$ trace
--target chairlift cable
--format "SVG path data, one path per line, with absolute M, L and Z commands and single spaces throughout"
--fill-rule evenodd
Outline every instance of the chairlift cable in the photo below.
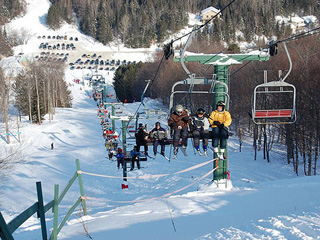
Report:
M 241 70 L 253 61 L 248 61 L 247 63 L 243 65 L 237 70 L 231 74 L 230 73 L 230 78 L 232 76 Z
M 279 43 L 286 42 L 298 39 L 302 37 L 312 36 L 312 35 L 319 34 L 319 32 L 313 33 L 309 34 L 311 35 L 307 35 L 309 33 L 315 31 L 320 30 L 320 27 L 318 27 L 313 29 L 312 29 L 306 32 L 301 33 L 296 35 L 291 36 L 285 39 L 276 41 L 275 43 Z M 305 35 L 307 36 L 304 36 Z

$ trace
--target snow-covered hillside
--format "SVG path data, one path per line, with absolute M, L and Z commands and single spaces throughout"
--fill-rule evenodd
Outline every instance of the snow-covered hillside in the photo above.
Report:
M 118 170 L 115 161 L 108 160 L 99 118 L 97 116 L 97 104 L 88 96 L 93 93 L 88 86 L 74 83 L 73 79 L 81 79 L 91 70 L 70 70 L 66 68 L 66 78 L 73 97 L 73 108 L 57 109 L 53 120 L 49 121 L 47 116 L 42 125 L 30 125 L 25 116 L 20 124 L 21 144 L 16 134 L 16 118 L 11 116 L 10 128 L 13 133 L 10 146 L 6 145 L 1 124 L 0 153 L 17 152 L 17 158 L 24 161 L 15 164 L 6 178 L 2 180 L 0 199 L 1 212 L 8 222 L 32 204 L 37 201 L 35 183 L 41 180 L 45 204 L 53 199 L 54 185 L 59 183 L 61 191 L 76 171 L 75 159 L 80 159 L 81 171 L 101 175 L 97 176 L 83 174 L 84 190 L 87 197 L 88 216 L 80 217 L 80 205 L 60 232 L 58 239 L 88 239 L 84 234 L 84 224 L 93 239 L 137 239 L 141 240 L 158 239 L 186 240 L 191 239 L 205 240 L 214 239 L 320 239 L 320 176 L 307 177 L 295 175 L 291 165 L 286 165 L 286 157 L 283 151 L 272 151 L 270 164 L 261 158 L 263 153 L 259 153 L 257 161 L 253 160 L 252 142 L 248 136 L 240 153 L 237 138 L 231 137 L 229 141 L 229 167 L 231 179 L 227 188 L 212 183 L 212 151 L 208 158 L 195 155 L 190 140 L 187 151 L 188 157 L 178 154 L 178 158 L 170 162 L 161 156 L 142 162 L 141 169 L 127 173 L 129 177 L 140 177 L 140 179 L 129 178 L 128 183 L 129 189 L 122 190 L 122 169 Z M 27 29 L 30 34 L 29 42 L 16 48 L 16 53 L 23 52 L 31 57 L 39 52 L 39 35 L 57 34 L 44 25 L 45 14 L 50 4 L 48 0 L 27 0 L 28 8 L 26 16 L 16 19 L 7 25 L 8 29 Z M 137 52 L 113 46 L 106 47 L 81 34 L 75 27 L 65 24 L 58 34 L 79 36 L 79 45 L 83 46 L 83 51 L 97 51 L 109 53 L 113 58 L 147 60 L 154 49 Z M 40 223 L 35 215 L 13 234 L 16 240 L 41 239 Z M 76 182 L 59 206 L 59 222 L 63 218 L 71 206 L 79 196 L 79 188 Z M 146 118 L 141 118 L 141 122 L 147 124 L 149 131 L 158 120 L 165 128 L 167 124 L 167 116 L 150 116 Z M 138 109 L 140 102 L 121 105 L 117 111 L 122 111 L 121 115 L 131 115 Z M 157 100 L 145 99 L 146 109 L 166 109 Z M 50 210 L 46 215 L 47 229 L 51 231 L 53 224 L 53 216 Z M 103 72 L 107 82 L 112 83 L 113 72 Z M 134 140 L 130 139 L 127 144 L 129 149 L 133 148 Z M 172 149 L 167 145 L 166 156 L 172 155 Z M 120 133 L 121 123 L 117 120 L 116 131 Z M 52 142 L 55 149 L 50 149 Z M 113 176 L 116 178 L 108 178 L 104 176 Z M 13 62 L 14 58 L 6 61 Z
M 212 158 L 194 156 L 190 141 L 187 158 L 180 153 L 177 159 L 170 162 L 160 156 L 142 163 L 142 168 L 129 173 L 129 176 L 150 176 L 158 174 L 170 174 L 169 176 L 145 179 L 128 179 L 129 190 L 121 190 L 122 170 L 116 169 L 116 163 L 107 159 L 95 102 L 89 98 L 90 91 L 85 91 L 81 85 L 75 84 L 71 88 L 74 98 L 74 107 L 70 109 L 57 109 L 55 118 L 52 122 L 46 121 L 41 126 L 25 124 L 22 129 L 23 135 L 23 153 L 26 163 L 15 166 L 10 177 L 2 187 L 1 204 L 6 220 L 11 219 L 30 205 L 36 201 L 35 182 L 41 180 L 44 190 L 45 203 L 53 199 L 53 184 L 59 184 L 62 190 L 75 171 L 75 159 L 80 159 L 81 169 L 85 172 L 120 177 L 115 179 L 83 175 L 85 193 L 89 198 L 87 202 L 89 216 L 85 218 L 88 230 L 93 239 L 133 239 L 318 239 L 320 226 L 320 208 L 318 200 L 320 196 L 320 180 L 319 176 L 309 177 L 296 177 L 290 166 L 285 165 L 285 154 L 273 155 L 271 163 L 266 163 L 260 154 L 257 161 L 253 161 L 253 154 L 250 140 L 246 141 L 243 151 L 239 152 L 236 138 L 231 138 L 229 144 L 230 158 L 229 165 L 233 187 L 219 189 L 211 182 L 212 174 L 202 180 L 198 180 L 212 169 L 212 163 L 178 175 L 171 174 L 205 162 Z M 59 239 L 84 239 L 82 224 L 79 215 L 79 206 L 59 235 Z M 39 221 L 34 217 L 15 232 L 15 239 L 32 239 L 40 235 Z M 80 193 L 76 183 L 59 210 L 60 220 Z M 133 114 L 139 103 L 131 103 L 120 107 L 124 115 Z M 167 119 L 149 118 L 140 121 L 149 125 L 149 131 L 155 121 L 160 121 L 164 126 Z M 156 198 L 183 188 L 191 184 L 192 186 L 170 196 L 148 201 L 143 200 Z M 161 108 L 161 104 L 149 99 L 146 103 L 147 108 Z M 80 70 L 76 76 L 68 70 L 67 79 L 71 84 L 74 77 L 82 76 Z M 49 211 L 46 216 L 48 229 L 52 228 L 52 215 Z M 166 148 L 166 154 L 170 156 L 170 147 Z M 53 141 L 54 149 L 49 148 Z M 120 129 L 120 123 L 116 126 Z M 2 141 L 1 146 L 5 146 Z

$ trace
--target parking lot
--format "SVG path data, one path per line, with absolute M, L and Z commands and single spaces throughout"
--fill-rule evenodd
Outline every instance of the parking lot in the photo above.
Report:
M 113 59 L 112 56 L 115 52 L 109 52 L 105 51 L 103 52 L 99 52 L 87 51 L 82 45 L 77 36 L 57 35 L 53 36 L 50 35 L 46 36 L 38 36 L 39 44 L 38 51 L 33 58 L 40 61 L 60 61 L 65 63 L 71 70 L 76 69 L 92 69 L 108 71 L 115 71 L 117 67 L 121 65 L 135 63 L 135 61 L 131 61 L 126 59 Z

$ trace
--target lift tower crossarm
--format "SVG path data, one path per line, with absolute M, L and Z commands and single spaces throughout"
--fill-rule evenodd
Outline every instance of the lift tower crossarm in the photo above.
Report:
M 241 64 L 245 61 L 268 61 L 270 56 L 267 49 L 266 50 L 260 51 L 254 51 L 244 54 L 226 54 L 222 53 L 214 54 L 209 54 L 197 53 L 189 52 L 185 51 L 183 54 L 184 56 L 183 58 L 184 62 L 198 62 L 201 64 L 222 65 L 226 65 Z M 174 56 L 173 60 L 176 62 L 180 62 L 181 60 L 181 54 L 180 50 L 176 50 L 175 52 L 174 50 Z

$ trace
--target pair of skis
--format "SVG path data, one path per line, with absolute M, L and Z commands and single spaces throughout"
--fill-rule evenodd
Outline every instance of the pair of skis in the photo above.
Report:
M 180 147 L 179 148 L 185 157 L 189 157 L 188 156 L 186 152 L 186 148 Z M 174 154 L 173 159 L 176 159 L 177 158 L 177 154 Z
M 170 163 L 170 160 L 165 154 L 161 154 L 159 151 L 158 154 L 159 154 L 169 161 Z M 153 157 L 149 155 L 146 156 L 152 159 L 153 159 L 157 158 L 155 156 Z
M 208 157 L 207 151 L 203 151 L 205 152 L 203 153 L 199 150 L 197 150 L 197 151 L 199 155 L 200 156 L 206 155 L 204 156 Z M 196 154 L 195 153 L 195 155 L 196 155 Z

